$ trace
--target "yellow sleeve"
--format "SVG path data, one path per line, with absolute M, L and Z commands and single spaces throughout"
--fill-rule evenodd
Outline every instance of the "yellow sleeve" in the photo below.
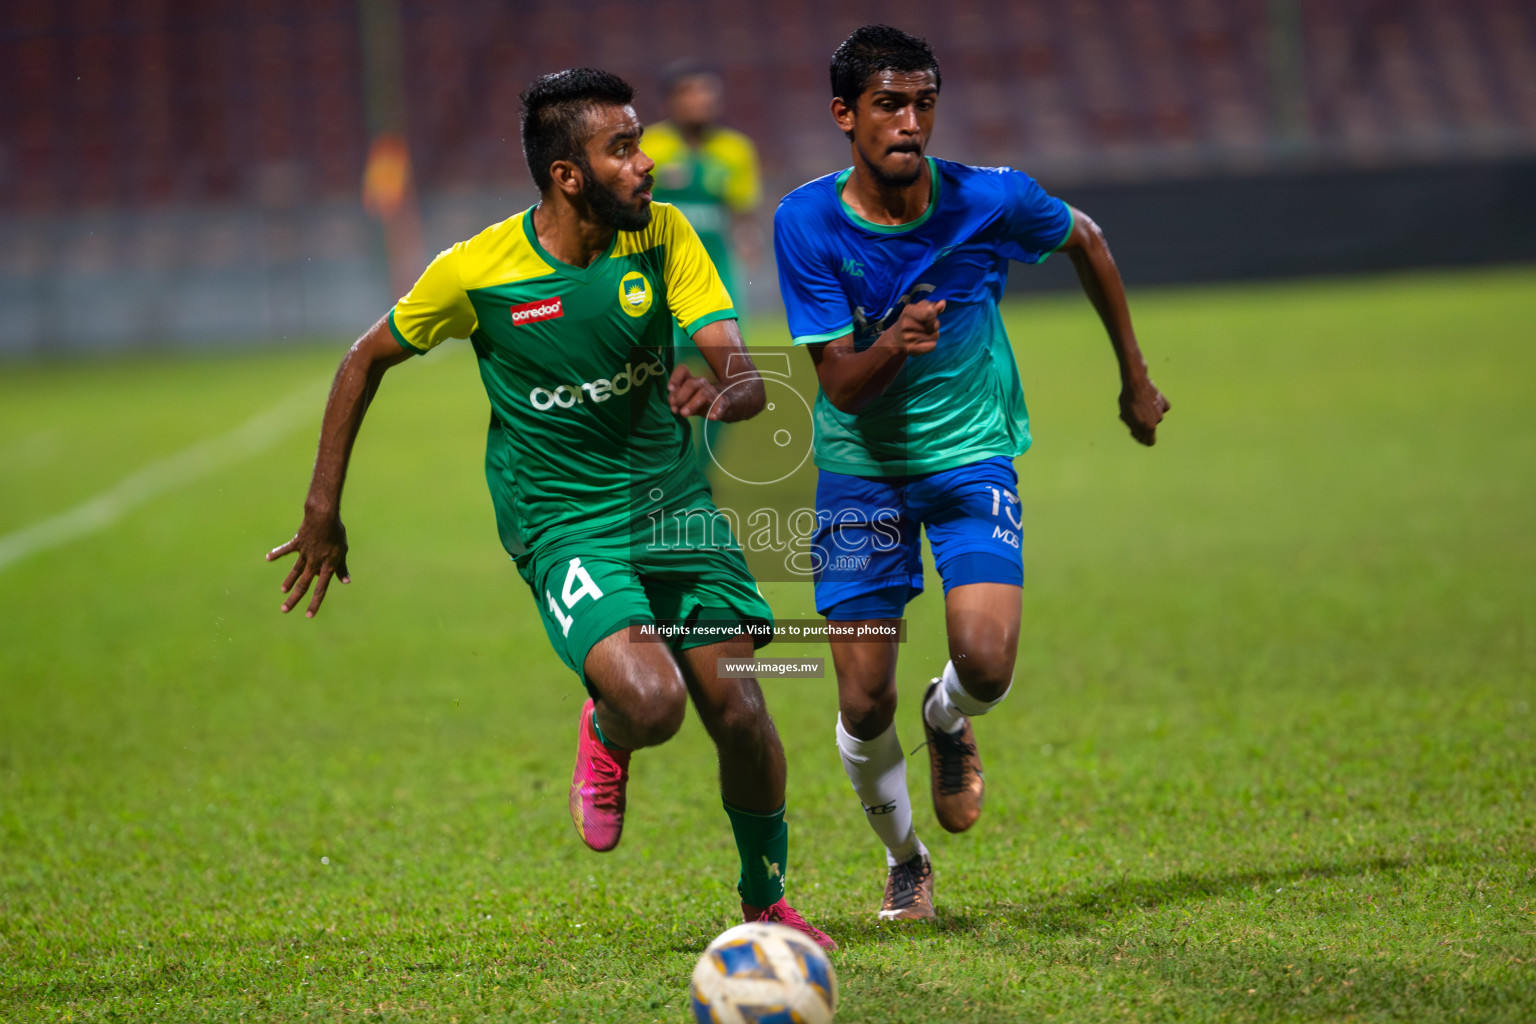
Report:
M 757 156 L 755 146 L 746 135 L 732 131 L 717 136 L 716 155 L 728 169 L 722 194 L 723 201 L 734 213 L 745 213 L 757 207 L 761 199 L 761 186 Z
M 673 206 L 658 203 L 654 209 L 666 217 L 663 236 L 665 240 L 665 283 L 669 307 L 677 323 L 691 336 L 700 328 L 713 321 L 737 317 L 731 299 L 713 263 L 693 227 Z
M 424 353 L 449 338 L 467 338 L 478 326 L 477 316 L 460 280 L 459 259 L 463 242 L 438 254 L 408 293 L 398 301 L 387 317 L 388 323 L 398 343 L 409 350 Z

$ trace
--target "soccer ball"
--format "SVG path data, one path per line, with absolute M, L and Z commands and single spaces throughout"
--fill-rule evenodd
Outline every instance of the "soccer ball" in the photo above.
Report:
M 702 1024 L 830 1024 L 837 1004 L 837 980 L 825 953 L 804 935 L 784 925 L 754 922 L 735 926 L 715 938 L 701 956 L 693 972 L 690 993 L 694 1019 Z

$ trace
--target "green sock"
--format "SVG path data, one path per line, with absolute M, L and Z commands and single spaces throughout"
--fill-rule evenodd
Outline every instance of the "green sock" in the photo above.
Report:
M 743 901 L 755 907 L 766 908 L 784 897 L 787 865 L 788 835 L 784 806 L 766 814 L 737 809 L 726 802 L 724 808 L 730 820 L 741 861 L 742 869 L 738 890 Z
M 609 741 L 603 733 L 597 718 L 595 707 L 591 714 L 591 722 L 595 733 L 597 737 L 603 745 L 611 750 L 619 750 L 621 751 L 625 749 Z

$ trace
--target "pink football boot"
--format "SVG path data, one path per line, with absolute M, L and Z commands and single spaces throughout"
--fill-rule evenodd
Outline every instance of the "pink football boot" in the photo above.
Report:
M 622 833 L 630 752 L 607 747 L 599 738 L 593 724 L 594 702 L 589 698 L 582 707 L 578 733 L 578 751 L 569 796 L 569 808 L 572 820 L 584 843 L 595 852 L 607 852 L 618 845 Z
M 768 908 L 758 908 L 744 902 L 741 903 L 744 921 L 749 922 L 762 922 L 782 924 L 801 932 L 823 949 L 829 952 L 836 950 L 837 944 L 832 938 L 806 921 L 785 899 L 781 899 Z

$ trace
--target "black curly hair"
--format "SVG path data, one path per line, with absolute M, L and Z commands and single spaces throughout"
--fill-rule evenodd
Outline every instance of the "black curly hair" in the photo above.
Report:
M 587 114 L 593 106 L 625 106 L 633 102 L 634 90 L 625 80 L 611 73 L 590 67 L 583 67 L 547 74 L 533 81 L 521 94 L 521 132 L 524 155 L 534 182 L 541 192 L 549 188 L 552 181 L 550 165 L 562 159 L 585 164 L 584 148 L 588 140 L 586 126 Z
M 930 46 L 925 40 L 884 24 L 872 24 L 859 27 L 841 43 L 832 56 L 830 67 L 832 95 L 853 107 L 873 76 L 882 71 L 910 72 L 933 71 L 936 85 L 941 87 L 942 81 L 939 64 Z

